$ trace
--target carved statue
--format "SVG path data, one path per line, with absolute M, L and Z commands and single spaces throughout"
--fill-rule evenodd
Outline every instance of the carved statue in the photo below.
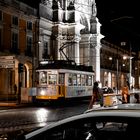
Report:
M 97 15 L 97 12 L 96 3 L 92 3 L 92 15 L 95 16 Z

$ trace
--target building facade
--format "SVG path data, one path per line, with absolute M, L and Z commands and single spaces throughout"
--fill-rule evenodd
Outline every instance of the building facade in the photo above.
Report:
M 52 59 L 56 60 L 61 59 L 66 59 L 75 61 L 77 65 L 83 64 L 89 66 L 93 66 L 93 68 L 95 72 L 95 79 L 93 80 L 97 80 L 100 81 L 100 50 L 101 46 L 100 41 L 103 37 L 100 32 L 100 28 L 101 24 L 99 22 L 97 17 L 96 16 L 97 13 L 96 4 L 94 0 L 82 1 L 84 0 L 74 0 L 76 1 L 70 0 L 57 0 L 59 1 L 51 0 L 42 0 L 39 6 L 39 39 L 41 43 L 39 45 L 39 61 L 41 61 L 45 59 Z
M 104 36 L 100 33 L 100 29 L 101 25 L 98 20 L 97 15 L 97 11 L 96 4 L 95 0 L 42 0 L 39 4 L 39 8 L 35 9 L 26 4 L 19 2 L 15 0 L 0 0 L 0 100 L 3 95 L 10 96 L 15 94 L 15 90 L 14 85 L 16 85 L 18 90 L 17 93 L 19 93 L 21 88 L 30 88 L 36 86 L 37 81 L 36 80 L 35 69 L 38 67 L 39 61 L 48 60 L 71 60 L 75 61 L 77 65 L 83 65 L 92 66 L 95 73 L 94 81 L 99 81 L 102 83 L 102 87 L 106 85 L 112 87 L 121 87 L 124 83 L 124 81 L 129 79 L 130 67 L 130 61 L 122 59 L 123 54 L 127 54 L 129 57 L 129 52 L 128 52 L 121 48 L 103 40 Z M 138 59 L 132 59 L 132 65 L 133 67 L 131 72 L 132 76 L 132 85 L 138 89 L 140 86 L 139 70 L 140 66 L 138 56 L 140 56 L 137 52 L 136 54 L 132 54 Z M 121 66 L 124 62 L 125 67 Z
M 139 54 L 138 54 L 135 52 L 131 52 L 128 50 L 126 50 L 122 47 L 124 46 L 117 46 L 108 42 L 103 39 L 102 42 L 101 40 L 102 46 L 100 55 L 101 61 L 101 82 L 103 86 L 108 86 L 117 89 L 121 89 L 122 86 L 124 86 L 125 82 L 128 81 L 131 89 L 134 88 L 139 89 L 140 87 L 140 83 L 139 68 L 140 62 L 138 58 Z
M 38 29 L 37 13 L 36 9 L 34 9 L 23 3 L 14 0 L 8 1 L 10 0 L 1 0 L 0 3 L 0 98 L 4 97 L 5 95 L 8 96 L 15 94 L 15 90 L 14 85 L 18 86 L 17 87 L 18 93 L 20 89 L 20 87 L 30 87 L 32 86 L 33 76 L 33 68 L 32 66 L 33 62 L 34 52 L 33 46 L 35 46 L 34 42 L 36 42 L 37 38 L 37 27 Z

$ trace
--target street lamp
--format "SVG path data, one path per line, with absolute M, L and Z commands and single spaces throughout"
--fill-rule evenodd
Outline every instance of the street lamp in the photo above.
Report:
M 124 26 L 120 24 L 118 24 L 120 20 L 121 21 L 125 20 L 123 21 L 127 20 L 131 20 L 132 22 L 133 17 L 127 16 L 121 16 L 123 17 L 119 17 L 111 20 L 109 21 L 118 27 L 122 30 L 122 29 L 127 32 L 130 32 L 130 30 Z M 129 52 L 130 50 L 129 57 L 129 61 L 130 59 L 129 64 L 129 87 L 130 89 L 130 85 L 132 84 L 132 74 L 131 76 L 132 70 L 132 58 L 134 57 L 131 57 L 131 43 L 129 43 L 129 50 L 130 48 Z M 126 42 L 121 42 L 121 46 L 125 46 L 126 44 Z
M 133 56 L 132 58 L 130 54 L 130 56 L 128 55 L 123 55 L 121 52 L 121 54 L 119 52 L 119 48 L 117 46 L 116 51 L 117 51 L 116 56 L 117 54 L 116 61 L 116 92 L 118 95 L 119 91 L 119 82 L 120 84 L 119 79 L 119 75 L 120 61 L 119 61 L 121 56 L 122 58 L 123 56 L 123 60 L 129 59 L 129 84 L 133 83 L 132 82 L 132 60 Z M 109 60 L 112 60 L 112 57 L 109 57 Z M 124 46 L 125 43 L 121 43 L 121 46 L 123 44 Z M 120 54 L 120 57 L 119 58 L 119 54 Z M 130 89 L 130 86 L 129 87 Z

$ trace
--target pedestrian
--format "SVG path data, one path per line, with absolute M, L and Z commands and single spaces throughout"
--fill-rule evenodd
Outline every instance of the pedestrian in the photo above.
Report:
M 134 95 L 134 103 L 140 103 L 140 100 L 139 95 L 140 94 L 136 93 Z
M 94 82 L 93 91 L 93 92 L 89 105 L 88 109 L 92 109 L 93 105 L 98 105 L 103 106 L 103 95 L 102 91 L 98 86 L 98 82 Z
M 130 97 L 129 88 L 127 82 L 126 82 L 124 86 L 123 86 L 121 90 L 122 98 L 122 102 L 123 104 L 128 103 L 130 103 Z
M 14 88 L 14 92 L 16 96 L 17 90 L 17 85 L 15 83 Z
M 19 91 L 17 95 L 17 104 L 20 104 L 21 102 L 21 90 L 22 82 L 19 82 Z

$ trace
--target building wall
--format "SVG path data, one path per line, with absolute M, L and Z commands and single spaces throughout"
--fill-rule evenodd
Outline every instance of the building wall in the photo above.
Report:
M 23 3 L 14 0 L 8 1 L 10 0 L 2 0 L 4 1 L 0 1 L 0 12 L 2 16 L 2 18 L 0 22 L 0 27 L 1 33 L 0 38 L 1 36 L 0 47 L 0 81 L 2 81 L 0 84 L 0 98 L 5 94 L 14 94 L 14 85 L 15 83 L 20 91 L 20 87 L 31 87 L 33 83 L 33 67 L 37 67 L 37 64 L 32 61 L 34 61 L 33 57 L 36 57 L 36 50 L 32 47 L 34 47 L 38 44 L 33 43 L 37 41 L 38 41 L 37 34 L 38 33 L 36 28 L 38 28 L 37 23 L 37 13 L 36 9 L 34 9 Z M 12 48 L 12 32 L 17 33 L 17 40 L 15 40 L 15 43 L 17 43 L 17 48 Z M 31 50 L 29 53 L 27 50 L 27 36 L 28 36 L 32 37 L 31 46 Z M 12 24 L 12 20 L 13 16 L 17 17 L 18 21 L 18 25 L 16 25 Z M 23 64 L 24 68 L 23 72 L 19 73 L 18 68 L 19 70 L 19 63 Z M 27 22 L 31 22 L 33 27 L 31 30 L 27 28 Z
M 93 66 L 93 70 L 95 71 L 95 81 L 101 81 L 103 86 L 107 84 L 112 87 L 116 87 L 116 81 L 117 77 L 116 72 L 116 62 L 107 60 L 109 56 L 116 58 L 117 54 L 116 48 L 119 47 L 106 42 L 100 42 L 103 37 L 100 32 L 101 25 L 98 20 L 96 16 L 97 13 L 96 4 L 94 0 L 85 1 L 81 0 L 77 0 L 74 4 L 73 1 L 58 1 L 58 3 L 51 1 L 44 0 L 40 5 L 39 12 L 39 17 L 37 17 L 37 10 L 32 8 L 25 4 L 12 0 L 5 0 L 1 1 L 0 10 L 2 13 L 3 20 L 0 21 L 0 31 L 1 35 L 0 48 L 0 82 L 0 90 L 0 94 L 13 94 L 14 92 L 13 85 L 17 84 L 19 90 L 19 83 L 22 82 L 21 87 L 30 87 L 35 86 L 35 69 L 38 65 L 38 61 L 49 59 L 66 59 L 65 56 L 60 54 L 60 50 L 61 48 L 69 59 L 75 60 L 77 64 L 84 64 L 89 66 Z M 129 66 L 129 62 L 126 61 L 126 67 L 120 67 L 119 72 L 119 86 L 121 87 L 126 79 L 128 78 Z M 18 50 L 11 50 L 12 31 L 18 32 Z M 19 25 L 18 27 L 12 25 L 12 16 L 18 16 Z M 135 79 L 135 85 L 139 86 L 140 80 L 138 71 L 135 71 L 136 75 L 134 79 Z M 32 37 L 31 50 L 27 50 L 27 37 Z M 18 74 L 18 64 L 20 63 L 24 64 L 24 71 Z M 27 29 L 27 23 L 28 21 L 32 22 L 33 27 L 31 31 Z M 120 48 L 118 54 L 128 53 L 121 49 Z M 139 65 L 137 61 L 136 65 L 139 71 Z M 119 62 L 122 62 L 122 59 L 119 59 Z M 40 44 L 37 43 L 40 41 Z
M 129 56 L 130 58 L 130 52 L 121 48 L 121 47 L 115 45 L 108 42 L 104 40 L 102 40 L 102 44 L 101 53 L 101 82 L 103 86 L 108 86 L 113 88 L 117 88 L 117 81 L 118 83 L 118 89 L 120 89 L 123 85 L 124 87 L 125 81 L 129 81 L 130 65 L 130 61 Z M 135 66 L 138 62 L 138 60 L 132 59 L 132 69 L 131 73 L 132 77 L 132 83 L 130 83 L 130 85 L 136 88 L 140 88 L 137 86 L 138 82 L 138 73 L 137 73 L 137 77 L 136 74 L 137 71 L 134 70 L 136 66 Z M 133 52 L 132 55 L 135 59 L 137 56 L 137 54 Z M 117 60 L 118 62 L 118 77 L 117 74 Z M 123 57 L 126 56 L 127 56 L 127 59 L 124 60 Z
M 100 80 L 100 50 L 101 46 L 100 41 L 103 37 L 100 33 L 100 28 L 101 24 L 99 22 L 97 17 L 96 16 L 97 11 L 96 10 L 96 4 L 94 0 L 86 1 L 81 0 L 73 1 L 56 1 L 58 2 L 44 0 L 40 5 L 39 11 L 40 15 L 40 22 L 39 26 L 40 30 L 40 39 L 42 43 L 40 44 L 39 49 L 40 47 L 39 54 L 39 59 L 40 61 L 44 60 L 43 55 L 45 51 L 45 43 L 47 42 L 48 46 L 48 50 L 52 50 L 47 54 L 46 52 L 46 59 L 52 58 L 53 59 L 67 59 L 74 60 L 78 65 L 80 64 L 84 64 L 89 66 L 93 66 L 93 68 L 95 72 L 95 79 L 93 80 Z

